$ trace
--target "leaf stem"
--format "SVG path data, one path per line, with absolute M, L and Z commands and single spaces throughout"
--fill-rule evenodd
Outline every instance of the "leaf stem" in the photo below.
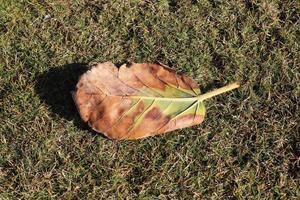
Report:
M 197 96 L 197 100 L 198 100 L 202 101 L 218 95 L 232 90 L 237 88 L 241 85 L 237 82 L 230 84 L 215 90 L 214 90 L 210 92 L 208 92 L 199 96 Z

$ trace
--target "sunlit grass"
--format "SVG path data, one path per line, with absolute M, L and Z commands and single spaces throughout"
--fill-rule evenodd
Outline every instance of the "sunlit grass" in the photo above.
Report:
M 156 3 L 149 1 L 98 1 L 83 0 L 69 1 L 24 1 L 0 0 L 0 199 L 77 199 L 134 199 L 212 199 L 238 199 L 248 197 L 252 199 L 296 199 L 300 197 L 299 164 L 300 149 L 299 120 L 300 75 L 299 70 L 299 1 L 293 1 L 171 1 L 160 1 Z M 207 115 L 204 123 L 198 126 L 134 142 L 117 142 L 106 139 L 93 132 L 82 123 L 69 93 L 88 63 L 111 61 L 119 65 L 129 61 L 140 62 L 161 62 L 194 78 L 199 84 L 202 91 L 208 91 L 235 81 L 241 81 L 241 88 L 207 101 Z

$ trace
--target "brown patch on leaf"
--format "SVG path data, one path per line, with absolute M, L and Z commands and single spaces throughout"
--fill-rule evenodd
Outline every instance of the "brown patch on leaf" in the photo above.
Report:
M 156 133 L 160 134 L 159 133 L 169 132 L 177 129 L 181 129 L 187 127 L 188 127 L 202 123 L 204 119 L 204 116 L 191 114 L 186 115 L 182 116 L 170 121 Z
M 188 85 L 189 85 L 190 88 L 194 89 L 198 89 L 199 87 L 197 83 L 195 81 L 188 77 L 184 75 L 182 75 L 184 82 Z
M 165 84 L 156 78 L 156 76 L 157 68 L 156 71 L 154 65 L 148 64 L 135 64 L 129 69 L 132 69 L 132 73 L 137 77 L 140 82 L 147 87 L 156 89 L 163 90 L 165 89 Z
M 190 83 L 189 83 L 185 81 L 189 79 L 186 79 L 184 75 L 178 76 L 177 74 L 177 81 L 179 85 L 179 87 L 187 90 L 191 90 L 191 88 Z
M 163 114 L 161 112 L 159 108 L 155 107 L 149 111 L 146 115 L 145 118 L 151 120 L 155 120 L 160 118 L 160 116 L 161 118 Z
M 153 135 L 155 135 L 155 133 L 154 131 L 156 130 L 164 124 L 168 122 L 170 119 L 170 118 L 162 113 L 159 108 L 155 107 L 148 112 L 139 126 L 138 126 L 130 131 L 126 137 L 126 139 L 138 139 L 146 137 Z
M 178 87 L 178 83 L 176 79 L 176 73 L 173 72 L 175 71 L 171 71 L 171 69 L 164 67 L 158 66 L 160 65 L 156 65 L 154 66 L 158 68 L 158 69 L 156 74 L 159 79 L 164 82 L 175 86 L 176 87 Z
M 138 116 L 144 111 L 145 107 L 143 102 L 139 102 L 136 107 L 131 111 L 133 112 L 128 112 L 127 114 L 123 116 L 119 116 L 116 120 L 115 124 L 113 124 L 112 128 L 108 130 L 108 134 L 112 137 L 110 138 L 119 139 L 123 139 L 127 137 L 125 136 L 129 134 L 129 131 L 128 131 L 130 128 L 134 123 L 136 116 Z

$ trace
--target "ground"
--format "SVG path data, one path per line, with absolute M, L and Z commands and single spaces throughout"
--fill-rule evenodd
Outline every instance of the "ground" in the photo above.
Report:
M 0 194 L 0 199 L 189 199 L 300 199 L 300 160 L 299 99 L 300 93 L 299 42 L 300 38 L 299 19 L 300 8 L 299 1 L 260 0 L 228 1 L 217 0 L 169 1 L 106 1 L 84 0 L 65 1 L 59 0 L 32 0 L 26 1 L 0 0 Z M 79 75 L 85 71 L 90 63 L 111 61 L 118 65 L 128 62 L 161 62 L 180 72 L 187 74 L 198 82 L 202 91 L 207 91 L 235 81 L 242 82 L 241 88 L 206 101 L 207 114 L 203 123 L 197 126 L 142 140 L 117 142 L 105 138 L 89 129 L 80 119 L 70 95 Z

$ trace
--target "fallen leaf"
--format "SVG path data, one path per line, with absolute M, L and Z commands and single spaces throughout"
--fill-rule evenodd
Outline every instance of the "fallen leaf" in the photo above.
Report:
M 97 64 L 90 70 L 81 76 L 76 86 L 76 90 L 72 92 L 73 98 L 83 121 L 87 122 L 92 129 L 103 134 L 109 138 L 120 140 L 131 140 L 143 138 L 199 124 L 203 121 L 205 114 L 205 107 L 203 101 L 211 97 L 233 89 L 239 87 L 238 83 L 232 84 L 205 94 L 201 95 L 199 87 L 195 81 L 184 75 L 180 75 L 168 67 L 160 64 L 151 64 L 145 63 L 139 64 L 135 63 L 130 65 L 123 64 L 119 69 L 113 63 L 107 62 Z

